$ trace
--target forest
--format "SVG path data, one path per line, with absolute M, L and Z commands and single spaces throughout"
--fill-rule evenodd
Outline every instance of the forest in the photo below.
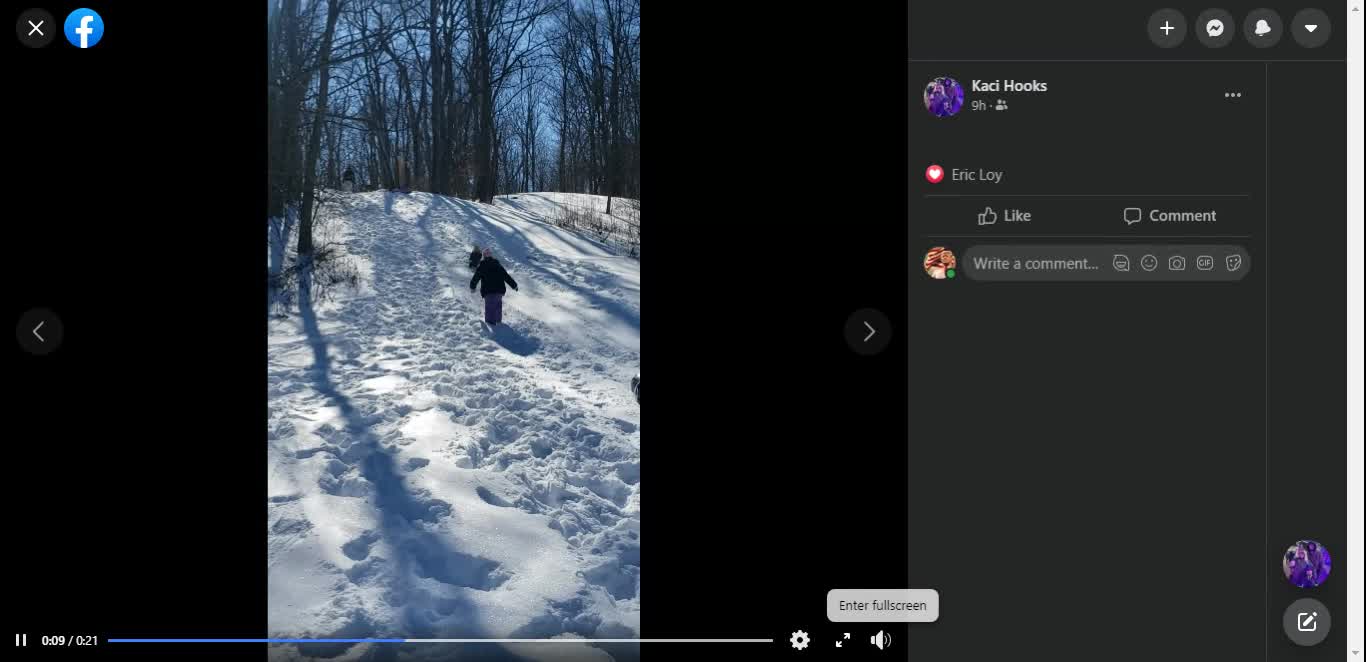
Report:
M 638 222 L 640 191 L 640 0 L 270 0 L 268 19 L 268 200 L 273 252 L 285 238 L 294 239 L 293 252 L 303 262 L 314 252 L 313 220 L 322 195 L 341 186 L 344 171 L 352 170 L 357 190 L 393 189 L 426 191 L 490 204 L 495 196 L 534 190 L 606 195 L 609 215 L 613 197 L 628 198 L 634 220 Z

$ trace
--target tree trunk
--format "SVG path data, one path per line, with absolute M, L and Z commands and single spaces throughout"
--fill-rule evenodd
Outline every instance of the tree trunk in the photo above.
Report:
M 476 178 L 476 197 L 480 202 L 492 203 L 496 182 L 494 134 L 496 130 L 494 114 L 490 44 L 490 33 L 493 29 L 493 20 L 487 7 L 492 0 L 467 0 L 472 14 L 471 31 L 473 92 L 477 102 L 478 131 L 475 142 Z
M 274 85 L 269 103 L 268 168 L 268 215 L 272 217 L 284 217 L 286 206 L 297 201 L 297 189 L 293 186 L 297 173 L 292 170 L 293 162 L 291 154 L 298 151 L 298 126 L 300 109 L 306 89 L 307 76 L 298 75 L 297 70 L 301 68 L 300 41 L 298 26 L 298 0 L 283 0 L 275 17 L 276 46 L 271 51 L 271 74 Z
M 524 131 L 522 165 L 523 173 L 522 190 L 527 191 L 533 190 L 533 179 L 535 163 L 535 135 L 536 131 L 533 95 L 531 87 L 522 82 L 526 89 L 526 118 Z
M 628 56 L 625 47 L 624 27 L 619 13 L 623 10 L 619 2 L 615 8 L 610 0 L 604 0 L 608 18 L 608 37 L 612 47 L 611 78 L 607 102 L 608 115 L 607 120 L 608 135 L 607 172 L 609 203 L 611 195 L 621 195 L 622 170 L 621 147 L 621 113 L 623 65 Z
M 323 128 L 327 110 L 327 102 L 330 79 L 331 53 L 333 36 L 343 0 L 328 0 L 328 9 L 326 25 L 319 53 L 319 91 L 311 128 L 307 154 L 304 160 L 304 170 L 303 199 L 300 209 L 300 221 L 297 253 L 301 258 L 313 254 L 313 209 L 315 194 L 317 165 Z
M 440 193 L 448 193 L 444 182 L 438 182 L 437 178 L 432 175 L 433 162 L 428 158 L 424 169 L 422 163 L 424 156 L 429 157 L 430 153 L 425 153 L 425 137 L 423 131 L 427 106 L 427 89 L 424 81 L 419 81 L 417 86 L 419 91 L 419 99 L 410 121 L 412 128 L 411 140 L 415 163 L 420 178 L 424 173 L 428 178 L 427 190 Z M 424 69 L 419 55 L 417 66 L 419 73 Z
M 446 193 L 446 184 L 448 176 L 444 154 L 448 148 L 448 127 L 446 126 L 445 81 L 441 64 L 447 55 L 442 52 L 438 35 L 441 0 L 430 0 L 430 23 L 428 27 L 430 48 L 432 99 L 431 122 L 431 147 L 429 159 L 431 167 L 432 190 L 437 193 Z
M 400 101 L 402 105 L 402 116 L 407 124 L 408 136 L 403 145 L 403 151 L 407 155 L 406 159 L 410 165 L 410 186 L 419 187 L 424 172 L 419 143 L 417 139 L 419 126 L 416 108 L 407 66 L 398 58 L 391 54 L 397 70 Z
M 561 77 L 559 139 L 557 164 L 558 190 L 562 192 L 567 191 L 566 168 L 566 143 L 568 139 L 568 66 L 567 61 L 563 66 Z M 569 49 L 566 45 L 565 49 L 566 55 Z

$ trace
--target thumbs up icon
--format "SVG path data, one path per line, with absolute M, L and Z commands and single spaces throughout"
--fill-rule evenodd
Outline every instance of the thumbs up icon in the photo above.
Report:
M 997 215 L 990 207 L 986 207 L 983 212 L 979 213 L 977 216 L 978 225 L 991 225 L 996 223 L 997 219 Z

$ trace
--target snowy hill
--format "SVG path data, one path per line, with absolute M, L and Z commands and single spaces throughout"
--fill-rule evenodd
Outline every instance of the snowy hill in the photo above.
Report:
M 269 629 L 272 637 L 548 637 L 631 638 L 639 633 L 640 486 L 639 411 L 625 384 L 639 367 L 639 262 L 579 234 L 542 222 L 561 194 L 524 194 L 489 205 L 428 194 L 374 192 L 345 196 L 324 211 L 361 272 L 362 288 L 269 324 Z M 468 254 L 474 244 L 490 247 L 521 287 L 505 298 L 504 325 L 491 334 L 481 321 L 482 301 L 469 290 Z M 271 658 L 367 659 L 388 643 L 276 646 Z M 565 655 L 546 643 L 488 647 L 518 656 Z M 403 644 L 398 659 L 450 655 L 435 644 Z M 583 654 L 607 652 L 574 644 Z
M 543 221 L 601 242 L 618 254 L 640 257 L 639 204 L 636 200 L 625 198 L 612 198 L 612 214 L 606 214 L 608 197 L 604 196 L 572 193 L 522 193 L 496 197 L 495 205 L 528 218 Z

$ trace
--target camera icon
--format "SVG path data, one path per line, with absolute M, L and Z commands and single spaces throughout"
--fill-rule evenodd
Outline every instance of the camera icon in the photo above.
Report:
M 1185 256 L 1175 255 L 1169 258 L 1168 267 L 1170 271 L 1185 271 L 1187 267 Z

